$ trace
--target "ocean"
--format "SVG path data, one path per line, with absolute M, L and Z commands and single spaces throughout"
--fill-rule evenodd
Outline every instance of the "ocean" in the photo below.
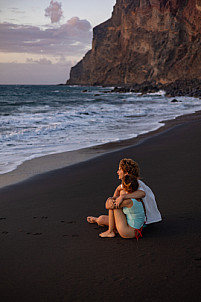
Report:
M 113 88 L 93 87 L 66 86 L 14 85 L 0 85 L 0 175 L 13 170 L 23 162 L 41 156 L 84 148 L 135 137 L 141 134 L 146 133 L 159 128 L 163 125 L 162 121 L 173 119 L 178 116 L 195 112 L 201 109 L 201 100 L 189 97 L 177 97 L 178 102 L 171 102 L 173 98 L 167 98 L 162 90 L 161 92 L 144 95 L 133 93 L 107 93 Z

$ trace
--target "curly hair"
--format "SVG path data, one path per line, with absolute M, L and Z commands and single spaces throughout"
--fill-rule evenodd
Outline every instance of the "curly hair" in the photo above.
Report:
M 131 193 L 137 190 L 139 186 L 139 184 L 137 179 L 134 175 L 130 175 L 129 174 L 125 175 L 122 179 L 122 185 L 126 192 Z
M 138 164 L 134 160 L 126 158 L 125 158 L 121 160 L 119 164 L 120 168 L 122 169 L 124 173 L 129 173 L 127 174 L 133 175 L 137 178 L 141 177 L 140 176 L 140 170 Z

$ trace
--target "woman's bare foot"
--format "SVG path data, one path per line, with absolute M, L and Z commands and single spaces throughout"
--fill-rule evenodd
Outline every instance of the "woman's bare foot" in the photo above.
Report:
M 89 223 L 96 223 L 97 221 L 97 217 L 89 216 L 88 215 L 87 220 Z
M 111 238 L 115 237 L 115 232 L 113 231 L 106 230 L 108 231 L 99 234 L 100 237 L 105 238 Z

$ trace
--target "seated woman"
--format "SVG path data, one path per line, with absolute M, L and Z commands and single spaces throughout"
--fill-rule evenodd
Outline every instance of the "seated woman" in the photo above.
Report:
M 115 237 L 115 230 L 117 230 L 119 234 L 122 238 L 138 238 L 143 235 L 141 234 L 143 225 L 145 221 L 145 211 L 142 199 L 127 199 L 122 202 L 118 208 L 115 202 L 115 199 L 108 199 L 106 202 L 106 207 L 109 211 L 109 229 L 105 232 L 101 233 L 99 236 L 103 238 L 108 237 Z M 125 175 L 122 179 L 122 186 L 123 190 L 127 193 L 131 193 L 137 191 L 139 185 L 138 181 L 136 177 L 132 175 Z

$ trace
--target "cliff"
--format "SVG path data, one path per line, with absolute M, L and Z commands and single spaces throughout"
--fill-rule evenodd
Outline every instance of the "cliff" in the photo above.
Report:
M 173 82 L 177 80 L 184 80 L 201 79 L 201 0 L 117 0 L 112 15 L 110 19 L 94 28 L 93 33 L 92 49 L 88 52 L 80 62 L 71 69 L 70 78 L 66 84 L 91 85 L 131 85 L 135 83 L 143 83 L 147 81 L 153 83 L 160 83 L 164 84 Z

